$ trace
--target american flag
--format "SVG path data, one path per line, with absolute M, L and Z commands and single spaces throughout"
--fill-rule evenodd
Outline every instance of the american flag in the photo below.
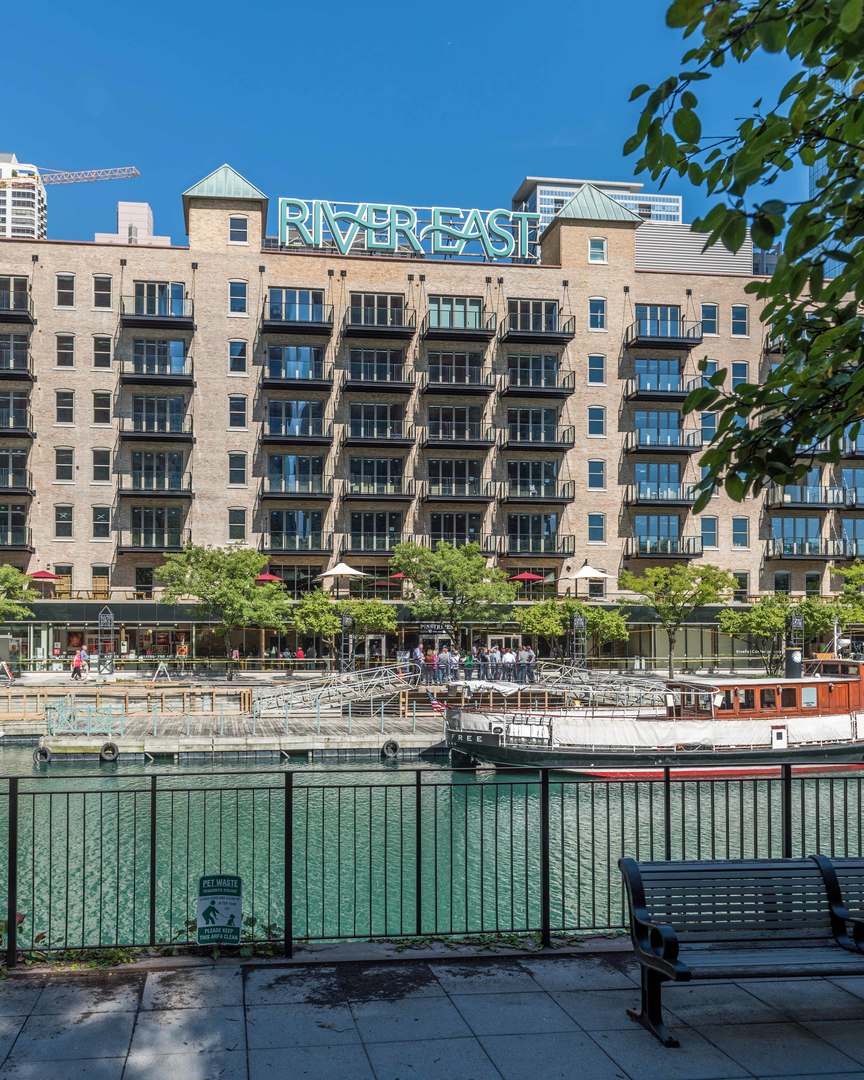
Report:
M 446 711 L 446 705 L 438 700 L 436 696 L 431 691 L 427 690 L 426 692 L 433 710 L 440 713 Z

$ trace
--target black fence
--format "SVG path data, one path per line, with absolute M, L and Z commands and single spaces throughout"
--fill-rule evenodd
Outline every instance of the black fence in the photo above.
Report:
M 429 768 L 297 769 L 125 776 L 118 770 L 87 776 L 13 777 L 0 781 L 0 856 L 6 869 L 0 883 L 6 922 L 6 959 L 11 967 L 20 952 L 194 945 L 198 877 L 223 873 L 243 877 L 243 944 L 267 942 L 289 954 L 298 941 L 536 933 L 545 944 L 555 935 L 623 929 L 627 918 L 616 862 L 622 854 L 644 859 L 787 857 L 820 851 L 831 856 L 864 855 L 864 776 L 781 766 L 754 776 L 695 778 L 668 769 L 640 778 L 607 779 L 534 771 L 486 774 Z

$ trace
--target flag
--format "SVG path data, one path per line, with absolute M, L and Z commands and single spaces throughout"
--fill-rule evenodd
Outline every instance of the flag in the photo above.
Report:
M 427 690 L 427 694 L 430 703 L 434 711 L 439 712 L 444 712 L 446 709 L 446 705 L 438 700 L 431 691 Z

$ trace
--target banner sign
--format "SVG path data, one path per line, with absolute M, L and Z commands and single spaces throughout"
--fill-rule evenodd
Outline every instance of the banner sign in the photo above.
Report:
M 197 910 L 197 941 L 199 945 L 213 945 L 220 944 L 239 945 L 241 940 L 242 896 L 242 882 L 240 877 L 233 875 L 214 875 L 200 877 Z
M 329 249 L 344 255 L 356 250 L 397 254 L 481 258 L 488 260 L 534 259 L 540 214 L 498 208 L 488 211 L 447 207 L 417 208 L 399 205 L 368 203 L 349 204 L 291 198 L 279 198 L 279 242 L 281 246 Z

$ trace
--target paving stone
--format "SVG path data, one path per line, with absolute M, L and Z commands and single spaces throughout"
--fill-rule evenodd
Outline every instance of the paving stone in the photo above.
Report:
M 177 1054 L 129 1054 L 122 1080 L 160 1080 L 164 1077 L 169 1077 L 173 1080 L 248 1080 L 246 1054 L 244 1050 L 218 1052 L 196 1052 Z M 285 1074 L 285 1065 L 283 1061 L 283 1077 Z
M 811 1031 L 795 1023 L 784 1022 L 779 1024 L 756 1024 L 719 1026 L 711 1031 L 710 1036 L 712 1042 L 731 1058 L 755 1075 L 763 1077 L 788 1075 L 811 1072 L 816 1073 L 852 1071 L 859 1067 L 858 1063 L 824 1041 Z
M 427 964 L 420 962 L 387 964 L 344 964 L 319 968 L 311 966 L 253 970 L 247 973 L 245 1001 L 249 1005 L 262 1005 L 286 1003 L 311 1003 L 337 1005 L 350 1000 L 367 1001 L 433 996 L 440 996 L 445 992 Z
M 862 1037 L 862 1025 L 860 1020 L 836 1020 L 832 1021 L 805 1021 L 802 1026 L 809 1030 L 825 1041 L 851 1058 L 857 1064 L 856 1068 L 864 1065 L 864 1037 Z
M 859 977 L 842 977 L 829 980 L 831 982 L 852 994 L 864 998 L 864 976 Z
M 70 1061 L 53 1061 L 48 1067 L 43 1060 L 17 1062 L 0 1069 L 0 1080 L 122 1080 L 126 1055 L 112 1058 L 103 1058 L 81 1059 Z
M 58 1061 L 69 1059 L 121 1057 L 128 1052 L 135 1016 L 132 1012 L 83 1012 L 74 1016 L 51 1014 L 45 1015 L 31 1014 L 23 1026 L 12 1050 L 7 1064 L 20 1061 Z
M 788 980 L 747 980 L 746 988 L 749 993 L 773 1007 L 786 1018 L 794 1021 L 815 1020 L 834 1020 L 857 1019 L 864 1022 L 864 1004 L 860 998 L 825 979 L 792 979 Z
M 138 1008 L 145 979 L 144 972 L 132 974 L 109 971 L 85 978 L 56 977 L 46 980 L 42 992 L 33 1008 L 34 1015 L 60 1014 L 75 1015 L 86 1013 L 134 1011 Z
M 141 1001 L 141 1010 L 187 1009 L 221 1007 L 241 1007 L 243 1003 L 242 973 L 239 967 L 207 967 L 148 973 Z
M 6 979 L 0 983 L 0 1016 L 12 1015 L 19 1016 L 26 1016 L 31 1012 L 42 991 L 44 984 L 42 980 L 18 980 Z
M 786 1018 L 778 1009 L 751 994 L 745 986 L 731 983 L 666 984 L 663 991 L 663 1001 L 664 1009 L 693 1027 L 706 1031 L 717 1024 L 740 1024 L 781 1022 Z M 637 994 L 631 1005 L 636 1006 L 640 1003 Z
M 349 1043 L 360 1043 L 360 1038 L 349 1005 L 289 1004 L 246 1007 L 246 1024 L 249 1049 L 267 1049 Z
M 579 1027 L 570 1016 L 544 992 L 529 993 L 477 994 L 451 995 L 451 1000 L 476 1035 L 523 1034 L 575 1031 Z
M 530 972 L 514 963 L 500 962 L 490 962 L 445 963 L 430 962 L 429 967 L 443 988 L 450 994 L 536 991 L 540 988 Z
M 140 1012 L 136 1023 L 130 1054 L 182 1054 L 194 1052 L 223 1052 L 244 1049 L 246 1044 L 243 1009 L 215 1007 L 211 1009 L 192 1009 Z
M 475 1039 L 442 1037 L 425 1040 L 369 1044 L 366 1049 L 378 1080 L 500 1080 L 501 1074 Z
M 632 987 L 628 990 L 572 991 L 552 991 L 549 996 L 574 1019 L 578 1027 L 587 1030 L 631 1030 L 634 1022 L 627 1014 L 626 1009 L 639 1005 L 639 992 Z M 673 1021 L 674 1015 L 672 1010 L 666 1009 L 668 1019 Z
M 653 1036 L 640 1026 L 631 1021 L 631 1030 L 622 1030 L 590 1032 L 590 1038 L 633 1080 L 725 1080 L 729 1078 L 749 1076 L 748 1072 L 729 1056 L 712 1045 L 695 1030 L 672 1023 L 668 1025 L 673 1035 L 681 1041 L 678 1048 L 664 1048 Z
M 359 1003 L 352 1003 L 351 1008 L 361 1038 L 366 1043 L 433 1039 L 440 1034 L 450 1038 L 472 1035 L 470 1030 L 451 1001 L 445 997 Z
M 249 1080 L 284 1080 L 288 1076 L 292 1080 L 376 1080 L 365 1049 L 362 1045 L 341 1045 L 303 1046 L 287 1049 L 249 1050 Z
M 572 1080 L 576 1076 L 599 1080 L 622 1080 L 621 1069 L 588 1036 L 580 1032 L 557 1032 L 553 1034 L 539 1034 L 528 1040 L 519 1035 L 504 1035 L 484 1036 L 479 1041 L 505 1080 Z
M 527 970 L 541 987 L 547 990 L 582 990 L 624 989 L 638 986 L 638 975 L 635 980 L 628 974 L 604 959 L 583 956 L 571 958 L 528 958 L 519 960 L 519 965 Z

